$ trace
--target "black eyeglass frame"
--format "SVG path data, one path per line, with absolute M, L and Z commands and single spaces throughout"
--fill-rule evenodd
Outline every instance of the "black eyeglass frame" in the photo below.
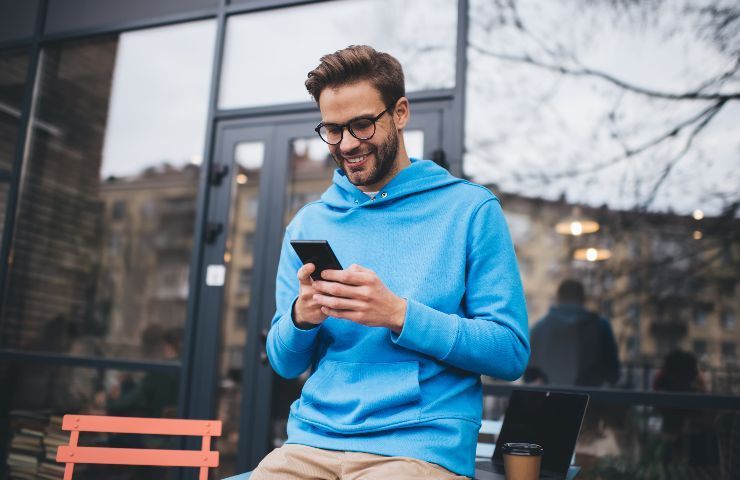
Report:
M 345 128 L 354 138 L 362 141 L 371 139 L 377 130 L 376 123 L 383 115 L 393 109 L 396 102 L 394 102 L 394 106 L 388 107 L 375 117 L 366 117 L 362 116 L 351 119 L 350 121 L 344 124 L 327 123 L 321 122 L 316 126 L 314 130 L 322 140 L 329 145 L 335 146 L 342 142 Z M 355 134 L 355 133 L 352 129 L 351 124 L 360 120 L 368 120 L 372 122 L 373 128 L 372 134 L 366 137 L 361 137 Z M 335 144 L 330 142 L 322 136 L 320 132 L 321 128 L 329 125 L 337 128 L 341 128 L 339 139 Z

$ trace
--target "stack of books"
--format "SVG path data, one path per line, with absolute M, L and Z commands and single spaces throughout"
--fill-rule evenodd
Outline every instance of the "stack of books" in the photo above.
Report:
M 38 471 L 39 461 L 44 449 L 43 440 L 48 420 L 48 414 L 42 412 L 18 410 L 12 410 L 10 414 L 10 424 L 12 435 L 7 460 L 10 480 L 34 480 Z
M 63 432 L 61 428 L 62 424 L 62 416 L 51 416 L 45 429 L 45 434 L 42 441 L 44 450 L 44 454 L 40 462 L 36 478 L 40 480 L 58 480 L 62 478 L 64 473 L 65 464 L 56 462 L 57 449 L 61 445 L 67 445 L 69 442 L 69 432 Z

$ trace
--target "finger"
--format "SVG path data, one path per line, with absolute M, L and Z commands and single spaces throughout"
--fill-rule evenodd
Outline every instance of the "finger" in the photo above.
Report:
M 336 318 L 340 318 L 353 321 L 359 321 L 361 313 L 350 310 L 333 309 L 328 307 L 321 307 L 321 312 L 325 315 L 330 316 Z
M 322 279 L 349 285 L 359 286 L 368 284 L 373 280 L 374 275 L 364 272 L 348 270 L 324 270 L 322 273 Z
M 300 283 L 305 284 L 310 284 L 310 275 L 314 272 L 316 267 L 313 263 L 307 263 L 300 268 L 297 273 L 297 277 Z
M 364 302 L 362 302 L 355 300 L 319 294 L 314 294 L 313 297 L 314 302 L 323 307 L 327 307 L 336 310 L 347 310 L 358 311 L 364 309 Z
M 313 282 L 312 286 L 317 292 L 331 296 L 361 300 L 365 299 L 365 291 L 364 287 L 353 286 L 337 282 L 319 280 Z

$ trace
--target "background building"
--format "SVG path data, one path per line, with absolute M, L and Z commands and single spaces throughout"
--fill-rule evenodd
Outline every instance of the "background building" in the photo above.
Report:
M 559 282 L 572 276 L 585 282 L 590 307 L 608 318 L 617 338 L 622 371 L 617 384 L 587 389 L 591 403 L 578 453 L 585 478 L 719 477 L 724 424 L 738 415 L 738 315 L 740 142 L 740 12 L 735 2 L 543 0 L 160 0 L 122 4 L 113 0 L 0 0 L 0 433 L 1 479 L 58 474 L 46 457 L 55 447 L 60 413 L 126 411 L 117 393 L 159 375 L 171 395 L 129 407 L 128 412 L 225 420 L 220 477 L 252 467 L 271 447 L 284 441 L 287 410 L 303 382 L 279 380 L 267 365 L 263 342 L 274 310 L 274 279 L 284 227 L 303 204 L 318 199 L 330 182 L 334 164 L 313 130 L 320 117 L 302 82 L 323 54 L 354 44 L 368 44 L 395 55 L 404 66 L 412 115 L 404 136 L 412 156 L 430 158 L 458 175 L 487 186 L 500 197 L 514 239 L 526 292 L 531 327 L 547 312 Z M 692 388 L 654 392 L 669 353 L 678 348 L 699 362 Z M 578 389 L 570 384 L 542 387 L 484 379 L 486 416 L 500 416 L 512 387 Z M 571 234 L 568 225 L 589 220 L 599 223 L 594 233 Z M 690 430 L 688 437 L 670 430 L 677 407 Z M 36 444 L 21 427 L 43 433 Z

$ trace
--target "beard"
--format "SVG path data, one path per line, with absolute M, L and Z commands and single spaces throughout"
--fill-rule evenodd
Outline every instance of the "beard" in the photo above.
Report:
M 379 183 L 389 175 L 395 165 L 399 142 L 397 129 L 393 128 L 385 141 L 376 147 L 374 152 L 367 152 L 375 155 L 375 161 L 370 168 L 368 173 L 348 171 L 345 167 L 342 157 L 336 154 L 332 154 L 333 159 L 339 168 L 353 185 L 358 186 L 374 185 Z

